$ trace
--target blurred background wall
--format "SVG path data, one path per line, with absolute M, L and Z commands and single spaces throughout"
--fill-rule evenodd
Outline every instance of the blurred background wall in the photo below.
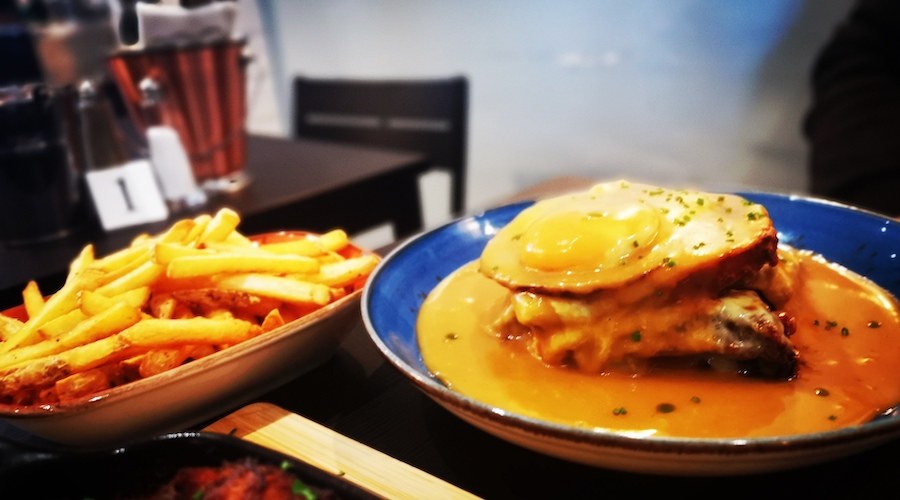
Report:
M 536 182 L 562 174 L 604 179 L 627 178 L 671 185 L 694 185 L 712 189 L 756 188 L 790 192 L 806 190 L 806 151 L 800 128 L 808 100 L 809 76 L 816 53 L 853 3 L 849 0 L 753 0 L 728 2 L 716 0 L 495 0 L 490 2 L 425 0 L 257 0 L 258 15 L 268 44 L 275 97 L 278 107 L 281 133 L 289 133 L 290 80 L 293 75 L 364 78 L 411 78 L 464 74 L 470 78 L 469 165 L 468 195 L 470 212 Z M 427 224 L 443 221 L 447 200 L 442 179 L 425 179 Z

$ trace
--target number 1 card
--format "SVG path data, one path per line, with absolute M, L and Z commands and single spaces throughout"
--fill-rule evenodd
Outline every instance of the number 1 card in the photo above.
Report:
M 151 163 L 146 160 L 136 160 L 121 166 L 88 172 L 85 177 L 97 212 L 104 230 L 111 230 L 134 225 L 165 220 L 169 214 L 167 206 L 158 186 Z

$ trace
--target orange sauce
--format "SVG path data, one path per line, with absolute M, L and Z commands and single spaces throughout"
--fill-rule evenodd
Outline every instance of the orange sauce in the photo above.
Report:
M 477 272 L 477 263 L 468 264 L 444 280 L 424 302 L 417 323 L 417 334 L 426 366 L 450 388 L 482 402 L 516 414 L 579 427 L 610 429 L 646 436 L 711 437 L 751 437 L 789 435 L 831 430 L 866 422 L 880 411 L 900 401 L 900 308 L 896 299 L 869 281 L 845 269 L 803 251 L 800 285 L 784 309 L 797 319 L 797 330 L 791 338 L 801 357 L 797 377 L 789 381 L 760 380 L 729 373 L 683 369 L 651 370 L 641 374 L 612 372 L 588 373 L 562 367 L 547 366 L 528 352 L 524 340 L 500 340 L 489 327 L 500 314 L 510 291 Z

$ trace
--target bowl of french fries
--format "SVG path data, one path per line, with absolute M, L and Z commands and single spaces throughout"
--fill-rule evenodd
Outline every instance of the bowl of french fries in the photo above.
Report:
M 179 220 L 159 234 L 137 236 L 127 248 L 99 257 L 89 243 L 71 263 L 63 287 L 46 296 L 33 281 L 23 287 L 23 304 L 0 314 L 0 418 L 41 438 L 69 445 L 106 445 L 184 429 L 218 415 L 296 377 L 327 360 L 359 318 L 359 300 L 364 283 L 379 261 L 378 255 L 354 245 L 340 228 L 322 234 L 288 231 L 247 237 L 238 230 L 240 216 L 226 207 L 217 212 Z

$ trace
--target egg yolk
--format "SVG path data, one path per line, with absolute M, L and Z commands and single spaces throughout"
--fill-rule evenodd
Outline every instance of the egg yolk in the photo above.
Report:
M 629 206 L 610 212 L 578 210 L 567 210 L 545 215 L 529 226 L 520 237 L 520 257 L 523 264 L 536 269 L 550 271 L 569 269 L 601 269 L 608 266 L 621 264 L 631 256 L 646 251 L 657 240 L 660 223 L 658 214 L 644 207 Z

